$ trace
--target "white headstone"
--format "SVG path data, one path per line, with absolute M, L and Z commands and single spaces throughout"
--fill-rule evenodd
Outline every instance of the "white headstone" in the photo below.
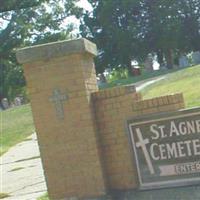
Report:
M 9 107 L 9 103 L 7 98 L 3 98 L 1 102 L 3 107 L 3 109 L 8 109 Z
M 21 106 L 22 104 L 21 98 L 20 97 L 16 97 L 14 100 L 14 105 L 17 106 Z

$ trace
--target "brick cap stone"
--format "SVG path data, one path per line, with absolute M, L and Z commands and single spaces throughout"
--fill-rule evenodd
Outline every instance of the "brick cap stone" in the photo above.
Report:
M 51 59 L 55 57 L 60 57 L 72 54 L 81 53 L 88 53 L 93 55 L 91 56 L 96 56 L 97 54 L 97 48 L 95 44 L 86 39 L 82 38 L 78 39 L 72 40 L 67 40 L 56 42 L 33 46 L 24 48 L 17 50 L 16 54 L 18 62 L 22 64 L 36 61 L 47 60 Z

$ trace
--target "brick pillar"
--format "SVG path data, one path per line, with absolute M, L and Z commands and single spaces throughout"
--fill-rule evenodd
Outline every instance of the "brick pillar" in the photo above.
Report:
M 93 58 L 97 51 L 94 44 L 84 39 L 76 39 L 78 40 L 65 41 L 30 47 L 18 50 L 17 55 L 18 61 L 24 65 L 24 71 L 30 96 L 33 115 L 39 144 L 44 171 L 48 188 L 49 195 L 51 199 L 71 199 L 71 197 L 77 198 L 94 197 L 100 196 L 105 194 L 105 187 L 104 180 L 98 147 L 98 142 L 95 129 L 91 103 L 90 100 L 90 93 L 98 90 L 96 80 Z

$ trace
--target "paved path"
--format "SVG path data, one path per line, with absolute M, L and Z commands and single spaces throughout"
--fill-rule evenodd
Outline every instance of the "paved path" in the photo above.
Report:
M 6 200 L 35 200 L 46 192 L 46 184 L 44 178 L 41 162 L 39 155 L 39 151 L 37 142 L 36 138 L 36 134 L 33 134 L 24 141 L 18 144 L 12 148 L 5 154 L 0 158 L 0 193 L 7 193 L 11 196 L 8 198 L 3 198 Z
M 146 87 L 153 84 L 157 82 L 165 79 L 166 77 L 165 76 L 161 76 L 161 77 L 154 78 L 146 80 L 147 81 L 143 81 L 133 84 L 136 86 L 136 90 L 139 91 L 140 91 Z
M 0 171 L 1 169 L 0 178 L 0 193 L 7 193 L 12 195 L 4 200 L 35 200 L 46 192 L 46 186 L 41 163 L 40 155 L 38 147 L 37 139 L 36 138 L 36 134 L 33 134 L 23 142 L 18 144 L 12 148 L 5 154 L 0 158 Z M 140 82 L 135 84 L 137 91 L 139 91 L 152 84 L 165 78 L 166 77 L 161 77 L 157 78 L 151 79 L 145 82 Z

